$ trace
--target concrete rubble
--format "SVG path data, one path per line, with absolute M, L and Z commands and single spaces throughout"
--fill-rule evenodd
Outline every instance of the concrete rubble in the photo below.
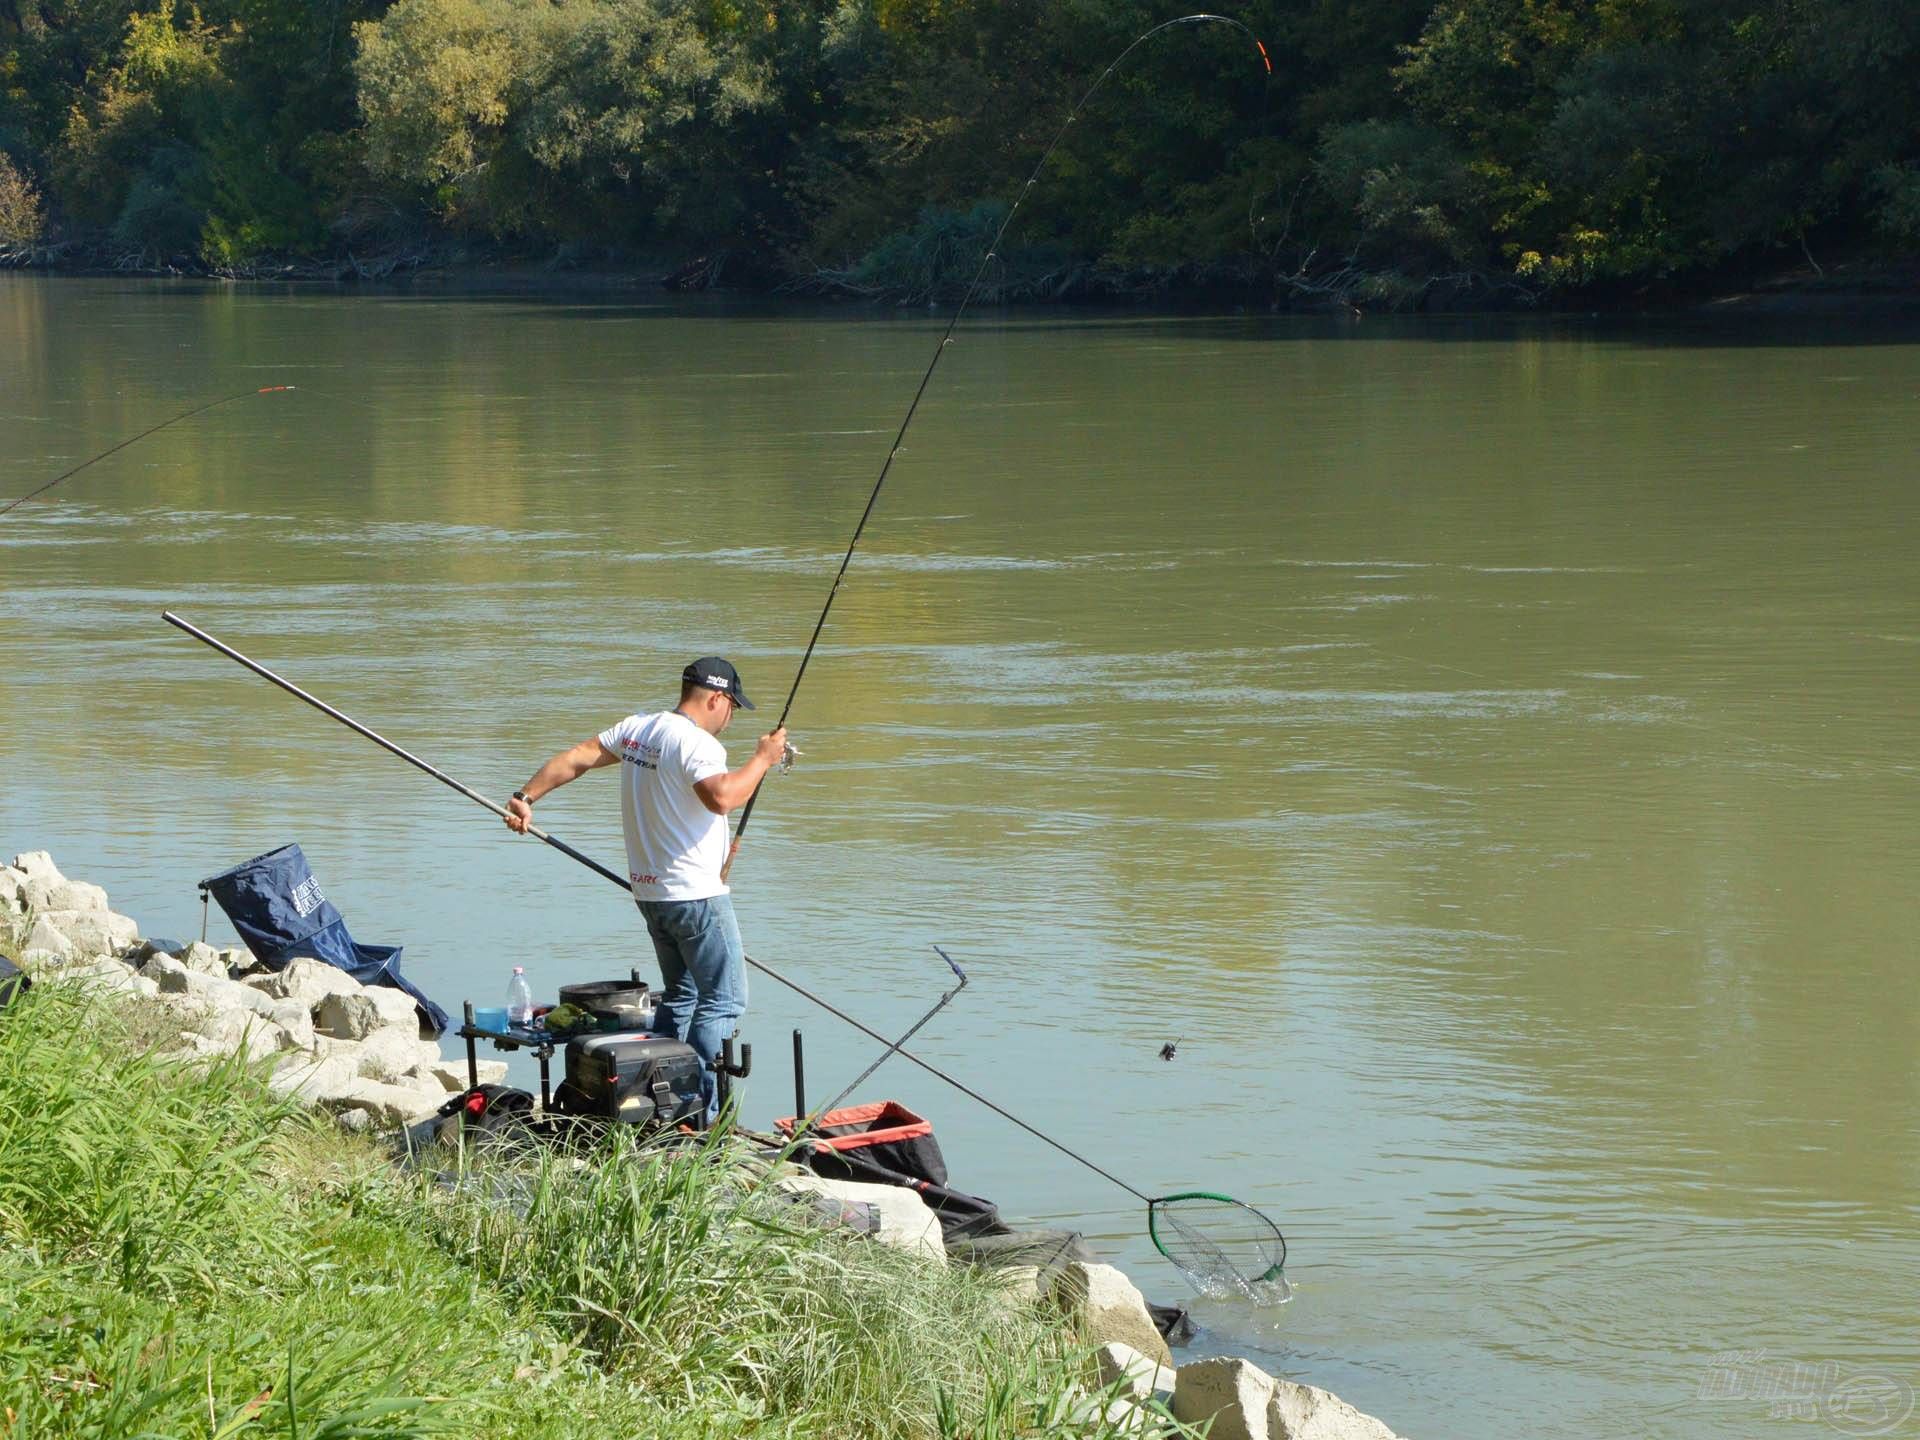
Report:
M 330 1111 L 344 1129 L 373 1132 L 423 1119 L 468 1085 L 464 1056 L 450 1061 L 423 1031 L 412 999 L 389 987 L 366 987 L 320 960 L 298 959 L 278 972 L 259 967 L 249 952 L 194 942 L 171 952 L 141 940 L 135 920 L 112 911 L 105 889 L 65 878 L 46 851 L 19 854 L 0 869 L 0 939 L 38 983 L 72 984 L 160 1014 L 178 1037 L 170 1053 L 187 1062 L 244 1054 L 262 1066 L 272 1089 L 304 1105 Z M 1211 1440 L 1398 1440 L 1391 1429 L 1324 1390 L 1272 1376 L 1243 1358 L 1208 1358 L 1177 1367 L 1140 1291 L 1112 1265 L 1073 1261 L 1052 1270 L 1018 1266 L 1002 1277 L 1010 1303 L 1046 1305 L 1062 1313 L 1091 1350 L 1084 1422 L 1107 1433 L 1161 1435 L 1169 1419 L 1205 1429 Z M 919 1195 L 903 1187 L 854 1183 L 798 1173 L 776 1179 L 777 1188 L 813 1195 L 821 1209 L 886 1243 L 946 1264 L 940 1220 Z M 487 1059 L 477 1066 L 482 1084 L 505 1079 L 506 1063 Z

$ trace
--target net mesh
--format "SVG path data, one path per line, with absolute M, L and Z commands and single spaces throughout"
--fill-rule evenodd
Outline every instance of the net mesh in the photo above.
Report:
M 1177 1267 L 1200 1294 L 1216 1298 L 1242 1298 L 1261 1306 L 1282 1305 L 1292 1298 L 1292 1288 L 1283 1274 L 1287 1247 L 1280 1231 L 1264 1214 L 1230 1198 L 1206 1194 L 1185 1194 L 1154 1200 L 1149 1207 L 1149 1231 L 1156 1247 Z

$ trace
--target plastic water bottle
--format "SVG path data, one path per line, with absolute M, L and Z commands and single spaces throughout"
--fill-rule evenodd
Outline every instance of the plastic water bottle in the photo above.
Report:
M 508 1024 L 515 1026 L 525 1026 L 531 1023 L 533 1002 L 529 984 L 524 975 L 524 967 L 514 966 L 509 987 L 507 1001 Z

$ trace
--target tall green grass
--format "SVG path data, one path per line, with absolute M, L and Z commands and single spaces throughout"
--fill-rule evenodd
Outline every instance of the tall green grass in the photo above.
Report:
M 719 1136 L 684 1151 L 650 1150 L 619 1130 L 588 1155 L 484 1159 L 418 1175 L 392 1166 L 381 1149 L 281 1104 L 243 1062 L 200 1067 L 168 1061 L 140 1021 L 46 984 L 0 1015 L 0 1437 L 300 1437 L 463 1435 L 493 1437 L 979 1437 L 1107 1434 L 1076 1387 L 1086 1359 L 1054 1323 L 1008 1302 L 989 1280 L 818 1227 L 768 1193 L 764 1172 Z

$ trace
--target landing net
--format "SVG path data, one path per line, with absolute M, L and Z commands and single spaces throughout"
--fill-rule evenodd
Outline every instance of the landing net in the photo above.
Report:
M 1233 1198 L 1208 1192 L 1187 1192 L 1151 1200 L 1149 1207 L 1149 1233 L 1157 1249 L 1179 1269 L 1200 1294 L 1216 1298 L 1240 1297 L 1262 1307 L 1283 1304 L 1292 1298 L 1292 1289 L 1283 1272 L 1287 1253 L 1285 1238 L 1269 1217 Z

